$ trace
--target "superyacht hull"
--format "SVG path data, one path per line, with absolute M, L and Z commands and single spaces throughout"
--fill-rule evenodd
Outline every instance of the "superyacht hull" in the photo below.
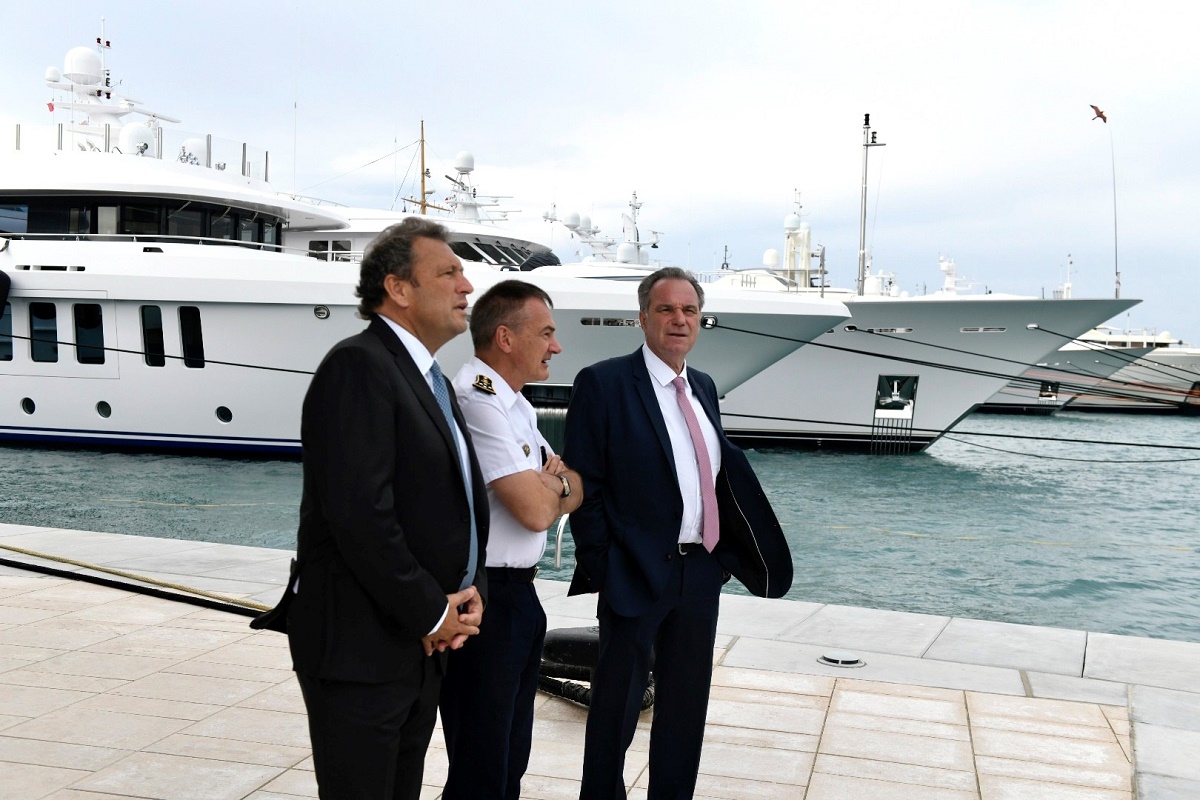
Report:
M 1100 386 L 1115 373 L 1133 363 L 1150 352 L 1151 348 L 1109 348 L 1072 344 L 1060 349 L 1057 353 L 1027 370 L 1022 376 L 1006 385 L 975 411 L 977 413 L 1040 415 L 1049 415 L 1061 409 L 1082 393 Z
M 1102 321 L 1112 318 L 1139 301 L 1110 299 L 1050 300 L 983 296 L 900 298 L 859 297 L 847 303 L 853 317 L 738 387 L 722 399 L 723 424 L 731 437 L 745 447 L 786 446 L 907 454 L 923 450 L 1029 366 Z
M 1114 374 L 1110 380 L 1101 383 L 1071 401 L 1064 410 L 1079 411 L 1154 414 L 1200 414 L 1200 348 L 1184 347 L 1159 347 Z

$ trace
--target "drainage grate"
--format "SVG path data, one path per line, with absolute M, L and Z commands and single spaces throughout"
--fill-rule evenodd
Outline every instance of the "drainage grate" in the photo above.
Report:
M 865 662 L 860 659 L 856 654 L 845 651 L 828 651 L 822 655 L 817 659 L 818 663 L 828 666 L 832 666 L 844 668 L 856 668 L 865 666 Z

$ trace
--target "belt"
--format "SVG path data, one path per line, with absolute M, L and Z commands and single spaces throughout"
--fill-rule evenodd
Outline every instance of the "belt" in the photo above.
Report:
M 703 549 L 703 543 L 679 543 L 677 546 L 679 555 L 685 555 Z
M 489 582 L 506 583 L 531 583 L 539 570 L 538 566 L 524 568 L 498 567 L 487 567 L 486 571 Z

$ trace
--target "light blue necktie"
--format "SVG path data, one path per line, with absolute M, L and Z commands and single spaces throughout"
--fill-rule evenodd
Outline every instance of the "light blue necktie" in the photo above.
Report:
M 463 460 L 456 433 L 458 427 L 452 412 L 445 378 L 438 363 L 434 360 L 430 369 L 433 386 L 433 393 L 450 429 L 459 458 L 460 470 Z M 460 591 L 472 585 L 477 568 L 478 554 L 478 545 L 471 476 L 465 473 L 463 477 L 467 495 L 470 515 L 470 534 L 469 557 L 466 574 L 459 588 Z

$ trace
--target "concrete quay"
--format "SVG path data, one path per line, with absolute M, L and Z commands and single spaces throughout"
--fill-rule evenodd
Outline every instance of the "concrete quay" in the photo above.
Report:
M 728 595 L 722 597 L 714 677 L 697 798 L 840 800 L 844 798 L 1162 800 L 1200 797 L 1200 644 L 935 616 Z M 0 800 L 151 798 L 166 800 L 293 800 L 316 796 L 303 707 L 283 635 L 249 630 L 245 616 L 0 565 Z M 64 557 L 269 604 L 282 592 L 290 552 L 105 533 L 0 525 L 0 545 Z M 587 710 L 543 694 L 536 708 L 535 741 L 523 797 L 576 798 Z M 594 598 L 567 598 L 565 582 L 537 581 L 552 628 L 586 626 L 594 621 Z M 630 798 L 644 798 L 650 713 L 646 713 L 627 759 Z M 440 731 L 435 732 L 427 762 L 423 797 L 438 798 L 446 766 Z M 832 650 L 850 650 L 866 663 L 857 669 L 827 666 L 817 659 Z M 86 570 L 0 549 L 0 558 L 76 571 Z

